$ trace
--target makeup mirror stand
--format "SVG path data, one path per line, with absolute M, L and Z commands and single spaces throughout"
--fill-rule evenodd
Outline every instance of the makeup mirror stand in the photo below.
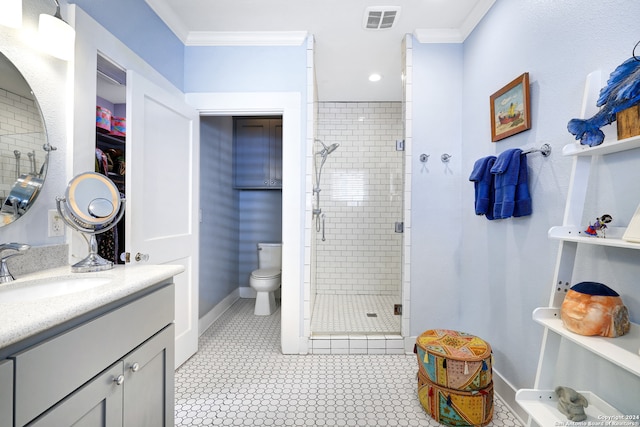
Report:
M 108 270 L 113 268 L 114 263 L 101 257 L 97 252 L 98 247 L 97 242 L 96 235 L 103 233 L 115 227 L 124 215 L 124 203 L 120 203 L 119 211 L 117 217 L 108 225 L 103 228 L 98 229 L 94 228 L 86 228 L 74 222 L 73 217 L 68 214 L 62 206 L 67 200 L 63 197 L 56 197 L 56 203 L 58 212 L 65 223 L 74 229 L 82 233 L 82 236 L 88 244 L 89 253 L 87 257 L 75 264 L 71 268 L 72 272 L 92 272 Z M 124 202 L 123 198 L 120 202 Z

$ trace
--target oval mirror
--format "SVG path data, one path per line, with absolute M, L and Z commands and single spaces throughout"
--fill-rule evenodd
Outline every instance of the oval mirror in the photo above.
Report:
M 78 175 L 71 180 L 66 191 L 66 210 L 71 214 L 74 221 L 87 229 L 100 228 L 110 224 L 119 212 L 120 208 L 121 199 L 117 188 L 111 180 L 105 176 L 94 172 L 87 172 Z
M 11 120 L 0 120 L 0 199 L 2 203 L 0 210 L 0 226 L 4 226 L 13 222 L 26 213 L 33 205 L 43 184 L 47 170 L 50 147 L 47 143 L 44 121 L 37 101 L 29 85 L 20 72 L 6 56 L 0 53 L 0 117 L 9 117 Z

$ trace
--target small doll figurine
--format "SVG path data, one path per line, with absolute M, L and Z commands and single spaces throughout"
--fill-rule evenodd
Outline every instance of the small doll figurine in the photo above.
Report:
M 608 225 L 612 220 L 612 215 L 605 214 L 598 218 L 596 218 L 595 224 L 590 224 L 585 231 L 588 235 L 605 238 L 605 231 Z

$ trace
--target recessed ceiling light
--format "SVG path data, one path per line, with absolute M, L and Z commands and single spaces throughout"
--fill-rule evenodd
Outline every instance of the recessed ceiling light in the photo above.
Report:
M 377 73 L 374 73 L 369 76 L 369 81 L 373 82 L 377 82 L 381 80 L 382 78 L 382 76 L 381 75 Z

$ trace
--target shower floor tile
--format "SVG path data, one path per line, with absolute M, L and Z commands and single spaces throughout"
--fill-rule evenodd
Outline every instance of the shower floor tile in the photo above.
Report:
M 440 427 L 423 409 L 417 396 L 417 361 L 414 355 L 283 355 L 280 350 L 280 309 L 270 316 L 253 316 L 254 299 L 240 299 L 200 337 L 198 352 L 176 371 L 175 390 L 175 423 L 176 427 L 201 425 L 266 426 L 417 426 Z M 494 396 L 495 411 L 490 427 L 522 427 L 521 423 L 499 397 Z
M 315 298 L 315 302 L 311 320 L 311 328 L 312 334 L 333 334 L 340 333 L 351 334 L 355 333 L 370 334 L 399 334 L 401 330 L 401 315 L 394 315 L 394 304 L 398 303 L 400 298 L 396 296 L 325 294 L 318 294 Z

